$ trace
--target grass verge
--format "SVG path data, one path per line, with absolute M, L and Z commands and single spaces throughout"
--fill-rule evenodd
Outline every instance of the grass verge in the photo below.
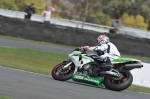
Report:
M 45 74 L 50 75 L 51 73 L 52 68 L 57 64 L 67 59 L 68 56 L 67 55 L 51 53 L 49 52 L 45 52 L 39 51 L 28 49 L 16 48 L 12 48 L 0 47 L 0 65 L 7 67 L 15 68 L 24 70 L 33 72 Z M 128 89 L 133 91 L 142 92 L 150 93 L 150 88 L 144 87 L 133 85 L 131 85 Z
M 150 88 L 145 87 L 136 85 L 131 85 L 128 89 L 132 91 L 139 92 L 150 93 Z
M 0 99 L 11 99 L 13 98 L 4 97 L 0 97 Z
M 42 44 L 50 46 L 55 46 L 67 48 L 74 49 L 77 47 L 63 45 L 59 44 L 50 43 L 39 41 L 30 40 L 21 38 L 13 37 L 8 36 L 4 36 L 0 35 L 0 39 L 1 38 L 12 40 L 15 40 L 20 41 L 33 43 L 38 44 Z M 131 55 L 123 53 L 120 54 L 124 57 L 133 58 L 141 60 L 145 60 L 150 61 L 150 58 L 149 57 L 139 56 L 135 55 Z
M 58 54 L 47 52 L 43 52 L 34 50 L 26 49 L 16 48 L 12 48 L 0 47 L 0 65 L 8 67 L 20 69 L 29 71 L 34 72 L 45 74 L 49 74 L 48 75 L 51 73 L 51 69 L 57 64 L 67 59 L 67 55 Z

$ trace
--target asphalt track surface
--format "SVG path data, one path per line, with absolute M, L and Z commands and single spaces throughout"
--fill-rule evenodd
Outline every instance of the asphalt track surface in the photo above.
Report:
M 0 65 L 0 96 L 6 96 L 11 97 L 14 99 L 149 99 L 150 95 L 150 94 L 134 92 L 132 91 L 126 90 L 119 92 L 111 91 L 104 88 L 102 88 L 95 86 L 84 84 L 79 83 L 71 81 L 58 81 L 54 80 L 51 76 L 47 75 L 44 75 L 33 73 L 20 70 L 13 69 L 2 67 Z M 67 53 L 72 50 L 56 47 L 53 47 L 37 44 L 30 43 L 17 41 L 2 39 L 0 39 L 0 46 L 5 46 L 14 47 L 25 48 L 36 49 L 44 51 L 51 51 L 51 49 L 54 49 L 54 53 L 58 51 L 63 54 L 67 54 Z
M 19 48 L 25 48 L 37 50 L 49 52 L 51 52 L 63 54 L 68 54 L 73 50 L 71 49 L 61 47 L 51 46 L 46 45 L 38 44 L 27 42 L 12 40 L 11 40 L 0 38 L 0 46 L 12 47 Z
M 25 42 L 21 41 L 12 40 L 0 38 L 0 46 L 11 47 L 20 48 L 24 48 L 36 50 L 42 51 L 51 52 L 62 54 L 70 54 L 68 53 L 72 52 L 73 49 L 66 48 L 54 46 L 43 45 L 41 44 L 37 44 L 29 42 Z M 144 62 L 149 63 L 150 63 L 150 61 L 141 60 Z
M 78 83 L 71 81 L 57 81 L 51 78 L 53 77 L 46 75 L 44 75 L 36 74 L 28 72 L 17 70 L 7 68 L 3 67 L 0 67 L 0 96 L 8 96 L 13 98 L 14 99 L 149 99 L 150 95 L 150 94 L 140 93 L 125 90 L 121 92 L 117 92 L 108 90 L 107 89 L 89 85 Z

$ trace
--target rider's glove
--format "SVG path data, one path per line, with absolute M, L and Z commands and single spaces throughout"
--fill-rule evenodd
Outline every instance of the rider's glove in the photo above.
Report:
M 84 51 L 88 51 L 89 50 L 89 46 L 85 46 L 81 47 Z

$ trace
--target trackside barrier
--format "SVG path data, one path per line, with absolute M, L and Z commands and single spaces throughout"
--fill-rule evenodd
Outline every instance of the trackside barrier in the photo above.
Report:
M 123 28 L 119 28 L 118 34 L 129 35 L 134 37 L 143 38 L 149 38 L 150 40 L 150 32 L 148 31 L 146 31 L 138 29 L 126 27 L 121 27 Z M 64 19 L 52 18 L 51 22 L 52 24 L 56 24 L 60 25 L 73 27 L 78 28 L 82 28 L 83 22 L 79 21 L 69 20 Z M 83 29 L 91 30 L 104 33 L 109 33 L 109 29 L 113 28 L 113 27 L 101 25 L 89 23 L 87 23 L 85 21 Z M 19 18 L 24 19 L 24 17 L 25 13 L 23 12 L 16 11 L 3 9 L 0 8 L 0 15 L 13 18 Z M 34 14 L 31 18 L 32 22 L 33 21 L 43 22 L 43 17 L 40 15 Z
M 130 70 L 132 71 L 131 72 L 133 75 L 133 84 L 141 86 L 149 87 L 150 89 L 150 64 L 146 63 L 143 63 L 143 68 L 139 69 Z

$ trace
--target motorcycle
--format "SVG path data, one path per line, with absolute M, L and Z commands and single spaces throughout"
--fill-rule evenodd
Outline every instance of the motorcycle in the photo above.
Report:
M 110 67 L 109 65 L 99 59 L 99 57 L 95 54 L 88 54 L 84 51 L 82 50 L 76 49 L 69 54 L 69 59 L 55 66 L 52 70 L 52 76 L 55 80 L 64 81 L 71 79 L 74 81 L 84 83 L 95 85 L 102 87 L 104 87 L 110 90 L 117 91 L 121 91 L 126 89 L 132 84 L 133 78 L 132 73 L 131 75 L 130 70 L 137 68 L 142 68 L 143 66 L 140 60 L 133 59 L 129 58 L 124 58 L 122 57 L 115 59 L 111 62 L 113 66 L 114 67 L 108 70 Z

